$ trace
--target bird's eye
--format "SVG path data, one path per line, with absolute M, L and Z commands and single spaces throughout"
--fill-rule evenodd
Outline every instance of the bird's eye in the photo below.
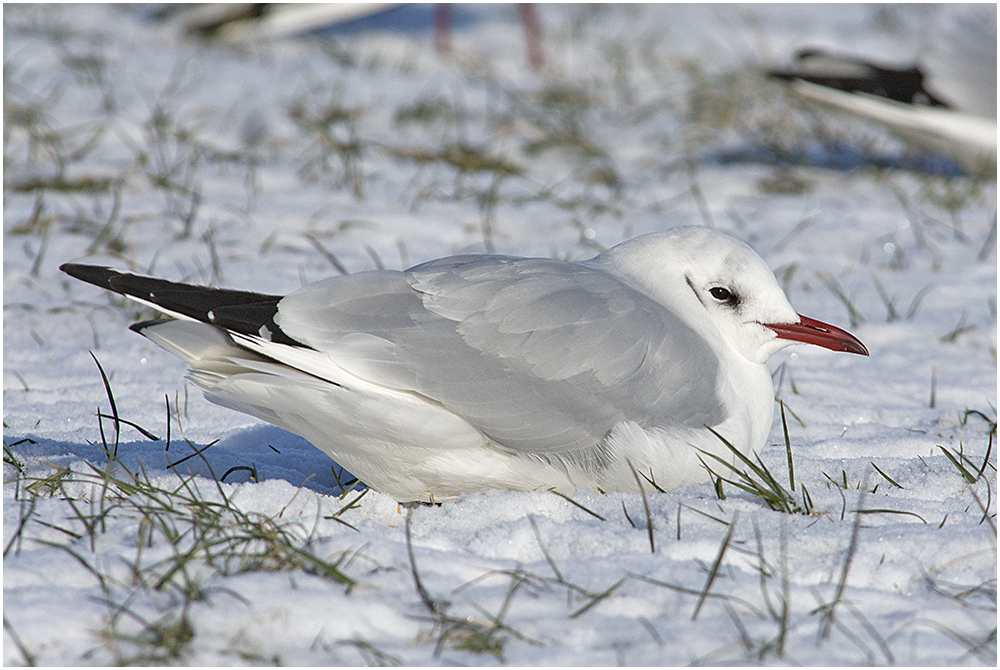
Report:
M 713 298 L 721 302 L 726 302 L 732 300 L 733 294 L 727 289 L 723 287 L 712 287 L 709 291 Z

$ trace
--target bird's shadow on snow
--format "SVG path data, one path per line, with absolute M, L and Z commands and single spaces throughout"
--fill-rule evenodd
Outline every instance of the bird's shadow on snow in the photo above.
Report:
M 944 155 L 927 152 L 881 153 L 842 143 L 811 143 L 795 148 L 784 148 L 762 143 L 748 142 L 707 152 L 701 158 L 707 162 L 723 166 L 747 164 L 758 164 L 781 168 L 802 167 L 813 167 L 842 172 L 848 172 L 866 169 L 883 169 L 911 171 L 929 175 L 958 177 L 963 172 L 954 160 Z
M 109 459 L 107 451 L 111 451 L 124 468 L 133 473 L 143 472 L 151 476 L 171 472 L 181 476 L 195 475 L 235 484 L 251 481 L 284 480 L 296 487 L 302 486 L 321 494 L 340 495 L 343 485 L 348 488 L 355 477 L 303 438 L 271 425 L 261 425 L 233 430 L 215 442 L 207 445 L 173 437 L 168 445 L 166 439 L 137 439 L 123 429 L 120 443 L 115 446 L 113 434 L 106 434 L 107 445 L 101 440 L 80 442 L 45 438 L 30 434 L 17 436 L 5 435 L 5 480 L 9 479 L 7 471 L 13 459 L 27 466 L 40 465 L 46 468 L 69 467 L 77 471 L 86 471 L 79 463 L 83 460 L 101 471 L 106 467 Z M 31 476 L 47 476 L 44 470 L 28 467 Z M 355 488 L 359 490 L 365 487 L 359 483 Z

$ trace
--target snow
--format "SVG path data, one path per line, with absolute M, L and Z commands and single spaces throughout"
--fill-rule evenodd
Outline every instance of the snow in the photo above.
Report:
M 458 6 L 452 59 L 435 55 L 430 30 L 341 29 L 325 35 L 233 47 L 187 39 L 145 7 L 26 5 L 4 7 L 4 664 L 152 664 L 669 665 L 694 663 L 996 665 L 996 297 L 996 182 L 880 167 L 913 163 L 904 146 L 877 127 L 801 106 L 753 71 L 786 60 L 802 44 L 831 46 L 897 62 L 924 55 L 928 35 L 956 12 L 982 12 L 996 24 L 995 7 L 813 5 L 541 6 L 547 64 L 541 75 L 529 70 L 518 15 L 510 6 Z M 869 359 L 798 346 L 772 359 L 777 396 L 785 403 L 799 505 L 807 489 L 812 514 L 785 514 L 727 483 L 723 501 L 708 482 L 669 491 L 634 495 L 577 491 L 570 501 L 549 492 L 487 492 L 411 511 L 375 491 L 341 494 L 331 460 L 300 438 L 204 401 L 184 380 L 184 365 L 126 327 L 152 313 L 68 278 L 56 269 L 63 261 L 102 263 L 164 277 L 279 294 L 335 273 L 329 253 L 349 271 L 404 267 L 455 252 L 481 251 L 580 259 L 638 233 L 707 222 L 750 243 L 767 261 L 799 312 L 852 330 L 872 351 Z M 101 375 L 89 351 L 108 375 L 119 416 L 155 434 L 155 441 L 123 424 L 111 476 L 96 413 L 112 414 Z M 413 160 L 458 146 L 477 149 L 517 170 L 460 170 L 443 160 Z M 773 165 L 767 149 L 806 148 L 819 162 L 843 146 L 852 146 L 852 166 Z M 789 488 L 778 404 L 763 462 Z M 943 450 L 961 461 L 976 482 L 969 483 Z M 99 423 L 114 449 L 114 421 Z M 409 11 L 429 24 L 429 6 Z

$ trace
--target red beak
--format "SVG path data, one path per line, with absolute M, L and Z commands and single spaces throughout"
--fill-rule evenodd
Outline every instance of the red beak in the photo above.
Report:
M 777 334 L 778 338 L 815 345 L 836 351 L 848 352 L 868 356 L 869 352 L 863 343 L 854 336 L 847 332 L 829 324 L 804 316 L 799 315 L 801 323 L 795 324 L 763 324 Z

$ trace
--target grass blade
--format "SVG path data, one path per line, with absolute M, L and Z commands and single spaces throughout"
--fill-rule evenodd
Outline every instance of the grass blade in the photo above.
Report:
M 889 476 L 877 466 L 874 462 L 870 461 L 870 463 L 877 472 L 883 477 L 892 485 L 900 489 L 904 488 Z
M 548 491 L 564 499 L 568 502 L 602 521 L 606 521 L 606 519 L 598 513 L 594 512 L 575 500 L 564 494 L 553 489 L 548 489 Z
M 791 491 L 795 491 L 794 467 L 789 435 L 788 430 L 785 413 L 785 406 L 783 401 L 779 400 L 780 409 L 785 446 L 790 487 Z
M 824 640 L 828 637 L 834 621 L 835 608 L 841 601 L 853 560 L 857 550 L 857 546 L 863 511 L 864 491 L 863 489 L 855 516 L 853 527 L 841 574 L 833 600 L 822 608 L 824 612 L 820 627 L 820 638 Z
M 834 276 L 828 272 L 818 272 L 817 276 L 843 305 L 845 306 L 848 311 L 850 323 L 852 328 L 856 328 L 859 324 L 865 322 L 865 319 L 855 307 L 850 299 Z
M 976 482 L 976 478 L 968 471 L 958 458 L 955 457 L 948 449 L 940 445 L 936 445 L 942 450 L 945 455 L 959 471 L 962 475 L 970 484 L 974 484 Z
M 982 465 L 978 471 L 976 479 L 978 480 L 983 474 L 986 468 L 989 464 L 989 459 L 992 451 L 993 443 L 993 437 L 994 433 L 992 431 L 989 435 L 989 439 L 988 446 Z
M 573 619 L 577 618 L 597 604 L 611 595 L 620 585 L 626 581 L 627 576 L 622 578 L 606 590 L 593 596 L 589 602 L 571 614 L 569 618 Z
M 627 458 L 626 461 L 630 468 L 638 486 L 643 502 L 647 520 L 647 524 L 648 536 L 651 549 L 651 553 L 655 553 L 655 546 L 653 525 L 647 497 L 637 472 L 634 467 Z
M 113 452 L 114 457 L 116 458 L 119 444 L 120 430 L 120 419 L 109 380 L 102 366 L 94 353 L 91 351 L 89 352 L 96 364 L 100 372 L 110 404 L 115 425 L 115 446 Z M 98 411 L 98 416 L 101 416 L 100 411 Z
M 347 275 L 350 274 L 335 255 L 326 248 L 320 241 L 320 240 L 310 233 L 305 233 L 304 236 L 329 263 L 339 272 L 343 275 Z
M 738 513 L 735 514 L 721 545 L 711 568 L 704 587 L 700 595 L 692 616 L 692 621 L 696 620 L 705 601 L 709 593 L 711 587 L 717 575 L 726 551 L 731 541 L 738 517 Z
M 888 514 L 894 514 L 914 516 L 926 524 L 929 523 L 921 516 L 913 512 L 903 510 L 883 509 L 857 509 L 859 510 L 854 510 L 856 514 L 877 514 L 881 513 Z
M 529 521 L 532 526 L 539 547 L 543 554 L 543 555 L 556 577 L 561 582 L 565 580 L 546 548 L 542 540 L 540 532 L 538 528 L 537 523 L 533 514 L 529 514 L 528 517 Z

